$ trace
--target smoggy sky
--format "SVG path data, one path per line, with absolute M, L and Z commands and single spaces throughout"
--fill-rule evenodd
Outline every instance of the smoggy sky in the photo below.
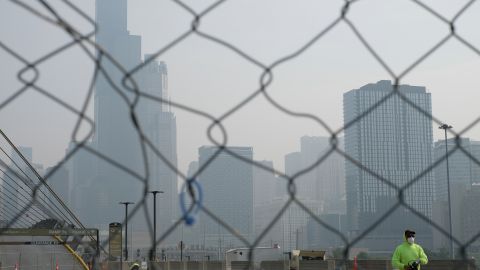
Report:
M 325 121 L 335 131 L 343 125 L 342 93 L 369 83 L 393 78 L 368 51 L 345 22 L 340 22 L 301 55 L 276 67 L 273 71 L 273 81 L 266 89 L 273 99 L 290 110 L 313 114 Z M 227 0 L 203 18 L 198 29 L 235 46 L 264 65 L 268 65 L 300 48 L 339 17 L 343 1 Z M 170 97 L 173 101 L 220 116 L 259 88 L 259 81 L 263 70 L 226 47 L 193 34 L 158 57 L 168 65 Z M 449 26 L 412 1 L 400 0 L 359 0 L 351 5 L 347 15 L 350 20 L 395 74 L 400 74 L 449 34 Z M 480 69 L 480 57 L 478 53 L 452 38 L 402 78 L 400 83 L 425 86 L 432 95 L 433 115 L 460 131 L 480 116 L 480 83 L 478 76 Z M 299 149 L 299 140 L 302 135 L 327 136 L 329 132 L 311 120 L 289 116 L 274 108 L 263 96 L 259 96 L 224 121 L 228 134 L 229 145 L 253 146 L 255 160 L 273 160 L 276 168 L 283 171 L 283 155 Z M 63 157 L 75 123 L 76 116 L 38 93 L 30 89 L 0 111 L 0 126 L 17 145 L 32 146 L 34 150 L 34 161 L 50 166 Z M 0 2 L 0 40 L 28 60 L 35 60 L 71 40 L 62 30 L 46 23 L 7 0 Z M 131 34 L 142 35 L 143 54 L 157 51 L 188 30 L 193 16 L 173 1 L 129 0 L 128 26 Z M 78 47 L 74 47 L 41 64 L 38 85 L 80 110 L 90 83 L 94 65 Z M 205 118 L 177 109 L 173 109 L 177 116 L 179 169 L 186 171 L 189 162 L 196 159 L 198 146 L 210 144 L 205 131 L 210 123 Z M 0 48 L 0 102 L 22 87 L 16 75 L 24 65 Z M 459 17 L 455 24 L 457 33 L 474 46 L 480 48 L 480 3 L 476 2 Z M 469 1 L 430 0 L 423 2 L 449 20 Z M 61 0 L 50 2 L 64 18 L 83 32 L 91 31 L 91 26 L 83 19 L 65 6 Z M 94 18 L 94 0 L 76 0 L 72 2 Z M 198 12 L 210 5 L 213 1 L 191 1 L 184 2 Z M 474 126 L 465 136 L 480 140 L 480 127 Z M 434 123 L 434 139 L 443 138 L 443 133 Z M 32 5 L 47 14 L 37 3 Z M 89 114 L 93 119 L 93 108 L 89 108 Z

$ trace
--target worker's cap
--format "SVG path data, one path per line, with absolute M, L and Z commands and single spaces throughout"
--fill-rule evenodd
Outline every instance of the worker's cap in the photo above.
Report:
M 412 236 L 413 238 L 415 235 L 415 231 L 411 230 L 407 230 L 409 229 L 405 230 L 405 236 L 408 237 Z

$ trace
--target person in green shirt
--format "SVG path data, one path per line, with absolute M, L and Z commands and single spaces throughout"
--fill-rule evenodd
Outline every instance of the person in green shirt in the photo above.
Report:
M 397 246 L 393 254 L 391 263 L 394 269 L 403 270 L 420 270 L 420 265 L 424 265 L 428 263 L 428 259 L 422 247 L 415 243 L 415 232 L 411 230 L 406 230 L 404 233 L 404 242 Z

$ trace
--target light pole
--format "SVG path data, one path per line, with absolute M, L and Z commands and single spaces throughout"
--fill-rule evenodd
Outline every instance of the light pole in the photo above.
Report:
M 446 124 L 442 124 L 439 128 L 444 130 L 445 138 L 445 142 L 446 162 L 447 182 L 448 205 L 449 223 L 450 243 L 450 252 L 452 261 L 455 258 L 454 253 L 452 227 L 451 207 L 450 190 L 449 167 L 448 155 L 447 134 L 447 130 L 452 128 L 452 126 Z
M 128 261 L 128 205 L 133 204 L 135 203 L 131 202 L 119 202 L 119 204 L 121 204 L 125 205 L 125 261 Z
M 151 251 L 150 258 L 151 262 L 152 260 L 153 262 L 156 257 L 156 195 L 159 193 L 164 193 L 163 191 L 159 191 L 155 190 L 156 191 L 151 191 L 149 192 L 153 194 L 153 230 L 154 228 L 153 237 L 153 247 Z

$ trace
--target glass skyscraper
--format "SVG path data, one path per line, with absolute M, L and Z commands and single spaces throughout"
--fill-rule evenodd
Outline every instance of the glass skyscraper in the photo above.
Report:
M 140 92 L 165 100 L 164 103 L 141 97 L 133 111 L 130 107 L 134 99 L 134 93 L 122 85 L 126 72 L 143 63 L 141 49 L 141 36 L 131 35 L 127 29 L 127 0 L 96 0 L 96 21 L 98 28 L 95 38 L 97 43 L 117 62 L 115 64 L 106 54 L 100 59 L 104 72 L 100 72 L 95 82 L 94 100 L 95 132 L 92 141 L 86 144 L 111 160 L 111 162 L 80 152 L 72 158 L 72 173 L 79 173 L 83 175 L 72 175 L 74 187 L 81 187 L 84 196 L 75 199 L 82 221 L 89 225 L 105 230 L 111 222 L 122 222 L 124 218 L 124 209 L 118 202 L 123 201 L 140 202 L 144 196 L 146 182 L 133 175 L 148 176 L 148 190 L 159 190 L 165 192 L 157 196 L 157 203 L 159 216 L 157 222 L 158 237 L 171 226 L 178 217 L 176 210 L 178 206 L 177 175 L 151 148 L 156 148 L 173 167 L 177 167 L 176 136 L 176 117 L 170 110 L 167 87 L 167 67 L 165 63 L 155 60 L 151 61 L 132 75 Z M 144 212 L 142 208 L 129 222 L 134 232 L 144 232 L 145 239 L 135 236 L 146 245 L 150 244 L 150 237 Z M 145 156 L 148 160 L 148 173 L 145 159 L 142 153 L 140 133 L 151 142 L 146 148 Z M 131 116 L 132 111 L 136 115 L 140 129 L 136 128 Z M 122 170 L 112 164 L 120 164 L 130 171 Z M 126 79 L 125 85 L 132 87 L 132 83 Z M 146 202 L 151 205 L 153 200 L 149 197 Z
M 427 218 L 431 218 L 434 186 L 433 179 L 433 171 L 422 174 L 432 164 L 433 156 L 432 118 L 427 115 L 431 115 L 431 94 L 426 92 L 425 87 L 404 85 L 399 86 L 399 92 L 427 114 L 426 115 L 403 100 L 397 95 L 393 95 L 368 113 L 369 109 L 394 90 L 390 81 L 380 81 L 344 93 L 344 124 L 348 125 L 345 131 L 345 153 L 365 167 L 364 169 L 347 160 L 345 165 L 346 179 L 347 213 L 349 228 L 352 238 L 360 235 L 385 214 L 399 201 L 397 190 L 383 182 L 377 177 L 365 170 L 367 169 L 400 188 L 416 178 L 416 181 L 404 191 L 405 203 Z M 401 206 L 394 211 L 378 226 L 364 237 L 359 245 L 375 250 L 384 251 L 390 250 L 393 244 L 401 240 L 402 233 L 407 227 L 417 231 L 417 238 L 427 247 L 431 246 L 431 227 L 415 215 L 405 207 Z
M 225 147 L 230 151 L 243 158 L 249 162 L 243 161 L 224 151 L 217 155 L 200 174 L 198 178 L 202 186 L 204 199 L 203 205 L 245 238 L 251 241 L 253 236 L 253 164 L 253 147 Z M 207 246 L 217 246 L 217 242 L 220 249 L 244 244 L 219 224 L 202 212 L 201 217 L 202 225 L 206 228 L 204 232 Z M 199 165 L 201 169 L 215 154 L 220 149 L 215 146 L 203 146 L 199 148 Z

